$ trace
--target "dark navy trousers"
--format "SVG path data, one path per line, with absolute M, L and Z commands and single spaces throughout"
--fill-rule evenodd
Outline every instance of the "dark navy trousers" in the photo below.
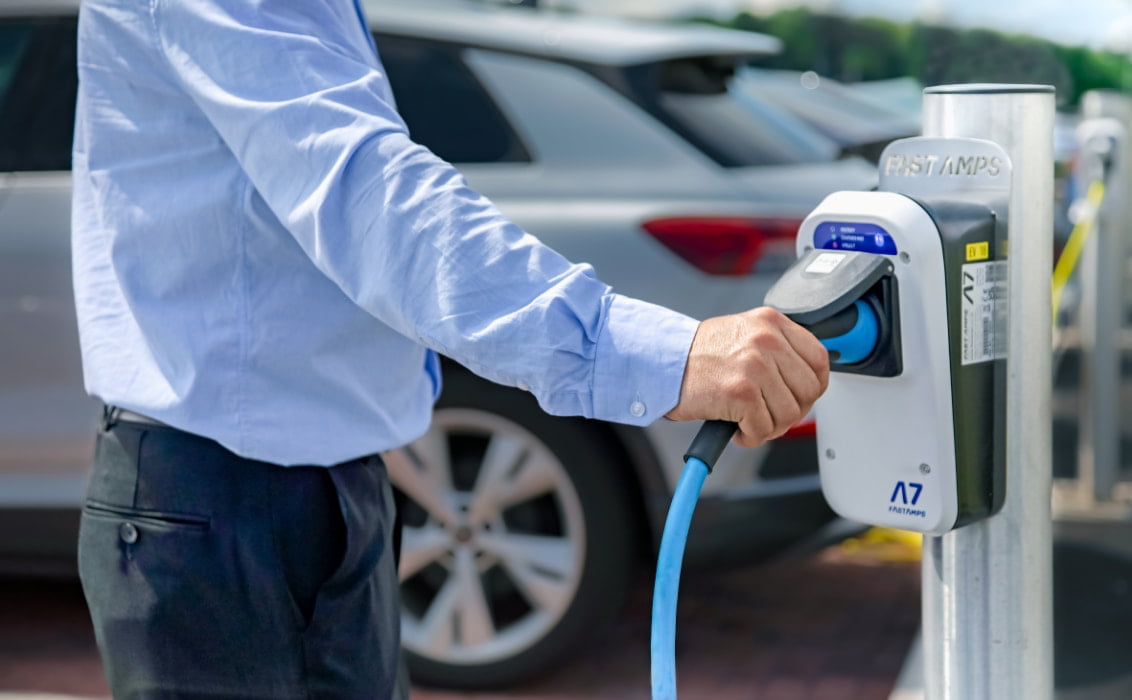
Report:
M 211 440 L 163 426 L 114 421 L 111 413 L 98 435 L 94 467 L 80 526 L 79 568 L 106 674 L 115 698 L 407 698 L 407 678 L 399 670 L 399 608 L 393 544 L 394 508 L 386 471 L 380 457 L 366 457 L 331 467 L 284 467 L 241 458 Z

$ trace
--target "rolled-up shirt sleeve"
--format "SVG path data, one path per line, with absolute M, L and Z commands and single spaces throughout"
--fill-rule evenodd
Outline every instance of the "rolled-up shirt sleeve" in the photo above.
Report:
M 413 141 L 396 110 L 385 73 L 352 1 L 264 0 L 253 3 L 222 0 L 154 0 L 151 18 L 172 78 L 191 97 L 240 164 L 260 197 L 323 273 L 357 304 L 398 332 L 457 361 L 491 380 L 531 390 L 546 411 L 642 425 L 659 418 L 676 404 L 696 321 L 674 311 L 613 293 L 586 265 L 572 264 L 509 221 L 488 199 L 469 188 L 458 170 Z

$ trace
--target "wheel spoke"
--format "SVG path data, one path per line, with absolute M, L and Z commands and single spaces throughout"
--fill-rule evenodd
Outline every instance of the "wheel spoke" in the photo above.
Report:
M 456 554 L 455 578 L 459 593 L 456 604 L 456 619 L 458 623 L 458 642 L 468 646 L 485 643 L 494 636 L 494 627 L 483 587 L 472 552 L 466 548 L 460 548 Z
M 564 599 L 568 598 L 573 585 L 571 578 L 576 566 L 575 559 L 575 544 L 564 538 L 527 535 L 481 533 L 476 540 L 484 551 L 497 556 L 510 576 L 534 604 L 543 609 L 552 609 L 563 604 Z
M 513 478 L 510 491 L 508 495 L 507 504 L 519 503 L 551 491 L 555 489 L 557 485 L 555 477 L 559 469 L 546 455 L 538 453 L 530 453 L 521 465 L 519 470 Z
M 459 548 L 455 553 L 454 567 L 418 624 L 412 626 L 410 634 L 432 654 L 447 655 L 458 647 L 470 647 L 491 641 L 496 632 L 473 554 L 468 548 Z
M 523 449 L 523 444 L 518 440 L 496 436 L 491 442 L 485 456 L 483 467 L 477 480 L 474 497 L 469 516 L 472 525 L 481 525 L 493 519 L 505 507 L 528 500 L 554 490 L 557 484 L 555 480 L 556 466 L 540 453 Z
M 435 561 L 447 552 L 452 540 L 451 535 L 443 529 L 435 526 L 415 527 L 404 526 L 402 533 L 402 542 L 399 566 L 399 577 L 401 581 L 407 580 L 416 574 L 427 565 Z
M 524 446 L 521 440 L 497 434 L 492 437 L 484 454 L 483 460 L 476 478 L 469 514 L 470 524 L 479 525 L 494 518 L 511 490 L 511 480 L 513 472 L 518 468 L 520 460 L 524 458 Z
M 409 449 L 417 458 L 422 468 L 436 488 L 449 491 L 452 487 L 452 469 L 447 430 L 434 428 L 430 430 L 423 436 L 411 444 Z
M 435 469 L 425 472 L 417 468 L 412 459 L 402 450 L 395 450 L 383 454 L 391 482 L 440 522 L 451 527 L 457 527 L 457 517 L 443 497 L 446 490 L 434 485 L 432 475 Z
M 438 592 L 419 624 L 419 634 L 413 635 L 423 641 L 424 648 L 435 658 L 446 658 L 455 643 L 455 612 L 459 590 L 455 576 L 450 575 Z

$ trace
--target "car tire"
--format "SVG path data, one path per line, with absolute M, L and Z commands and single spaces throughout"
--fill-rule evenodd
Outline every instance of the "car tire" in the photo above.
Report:
M 622 465 L 615 462 L 601 424 L 581 419 L 552 417 L 542 412 L 529 393 L 489 383 L 462 370 L 448 372 L 429 434 L 387 458 L 391 479 L 398 491 L 403 527 L 401 556 L 402 642 L 412 680 L 423 685 L 472 689 L 502 687 L 530 678 L 562 660 L 588 636 L 616 617 L 625 599 L 635 564 L 635 522 Z

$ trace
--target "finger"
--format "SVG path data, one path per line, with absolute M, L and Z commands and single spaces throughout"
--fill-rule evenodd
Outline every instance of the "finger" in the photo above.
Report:
M 828 384 L 828 353 L 810 333 L 779 313 L 775 330 L 778 336 L 775 342 L 770 345 L 770 351 L 767 358 L 779 373 L 781 380 L 793 396 L 795 402 L 802 407 L 804 413 L 821 394 Z M 808 350 L 812 355 L 809 359 L 801 353 L 798 346 L 804 351 Z M 814 362 L 819 365 L 815 369 Z
M 750 404 L 748 412 L 738 421 L 739 429 L 734 438 L 736 444 L 746 448 L 753 448 L 762 445 L 773 431 L 774 423 L 766 404 L 765 399 L 760 398 Z
M 778 356 L 779 367 L 788 386 L 801 403 L 812 402 L 822 395 L 828 387 L 830 371 L 828 362 L 816 367 L 800 354 Z
M 765 439 L 772 439 L 783 434 L 799 420 L 804 414 L 798 401 L 791 390 L 776 364 L 762 381 L 760 387 L 765 405 L 772 419 L 772 429 Z
M 812 367 L 799 355 L 791 350 L 781 353 L 775 357 L 777 368 L 784 382 L 803 411 L 806 412 L 823 392 L 826 385 L 816 370 Z
M 783 334 L 787 341 L 802 359 L 812 368 L 821 382 L 824 389 L 828 380 L 829 364 L 829 352 L 812 333 L 797 323 L 786 319 L 787 323 L 783 324 L 782 329 Z

